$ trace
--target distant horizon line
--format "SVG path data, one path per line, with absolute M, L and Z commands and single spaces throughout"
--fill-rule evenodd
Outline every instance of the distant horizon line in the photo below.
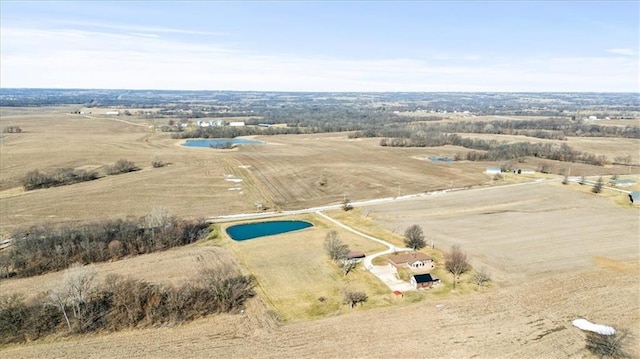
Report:
M 289 90 L 225 90 L 203 89 L 190 90 L 178 89 L 162 89 L 142 88 L 136 89 L 114 88 L 84 88 L 42 87 L 0 87 L 0 93 L 4 90 L 61 90 L 108 91 L 133 91 L 137 92 L 148 91 L 181 92 L 235 92 L 280 93 L 355 93 L 372 94 L 376 93 L 381 94 L 412 93 L 504 93 L 542 94 L 547 93 L 582 94 L 640 94 L 640 90 L 634 92 L 632 91 L 557 91 L 553 90 L 539 91 L 534 90 L 530 91 L 346 91 L 342 90 L 330 91 L 311 91 Z

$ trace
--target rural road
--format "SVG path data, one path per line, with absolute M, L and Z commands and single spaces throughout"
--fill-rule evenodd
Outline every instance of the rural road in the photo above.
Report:
M 410 200 L 414 200 L 431 196 L 444 195 L 450 192 L 467 191 L 483 191 L 511 187 L 545 183 L 550 182 L 559 181 L 562 179 L 558 178 L 556 179 L 540 179 L 535 181 L 518 183 L 491 187 L 465 188 L 457 188 L 438 191 L 418 193 L 395 197 L 390 197 L 350 202 L 351 207 L 363 207 L 386 203 Z M 275 212 L 244 213 L 238 214 L 215 216 L 207 218 L 207 222 L 212 223 L 218 223 L 242 220 L 262 219 L 276 217 L 320 212 L 330 210 L 341 209 L 343 204 L 333 204 L 329 205 L 308 208 L 304 209 Z

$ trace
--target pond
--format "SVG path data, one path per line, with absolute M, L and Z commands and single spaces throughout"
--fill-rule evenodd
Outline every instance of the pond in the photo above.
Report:
M 448 157 L 429 157 L 428 159 L 432 162 L 439 162 L 448 163 L 452 163 L 455 161 L 454 158 Z
M 311 227 L 314 225 L 310 222 L 295 220 L 289 220 L 287 221 L 273 221 L 243 224 L 231 226 L 226 229 L 227 234 L 235 241 L 242 241 L 267 236 L 285 233 L 299 230 Z
M 241 145 L 257 145 L 264 144 L 264 142 L 246 139 L 238 138 L 216 138 L 214 139 L 190 139 L 186 140 L 183 146 L 190 147 L 197 147 L 220 148 L 230 148 L 234 146 Z

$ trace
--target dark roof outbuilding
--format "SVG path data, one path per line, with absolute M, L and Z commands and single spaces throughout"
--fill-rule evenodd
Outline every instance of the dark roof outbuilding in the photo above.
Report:
M 416 283 L 421 283 L 436 282 L 437 280 L 432 277 L 431 274 L 427 273 L 428 274 L 420 274 L 414 275 L 414 276 Z

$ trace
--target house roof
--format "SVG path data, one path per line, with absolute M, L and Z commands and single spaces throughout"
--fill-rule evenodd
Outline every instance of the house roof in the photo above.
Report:
M 351 251 L 346 254 L 346 258 L 349 259 L 364 258 L 365 256 L 364 252 L 360 251 Z
M 397 265 L 408 263 L 412 263 L 416 261 L 431 261 L 432 259 L 424 253 L 418 252 L 411 252 L 409 253 L 404 253 L 391 256 L 388 260 L 393 263 Z
M 431 274 L 427 273 L 428 274 L 418 274 L 413 276 L 415 279 L 416 283 L 424 283 L 433 282 L 437 281 L 437 279 L 432 277 Z

